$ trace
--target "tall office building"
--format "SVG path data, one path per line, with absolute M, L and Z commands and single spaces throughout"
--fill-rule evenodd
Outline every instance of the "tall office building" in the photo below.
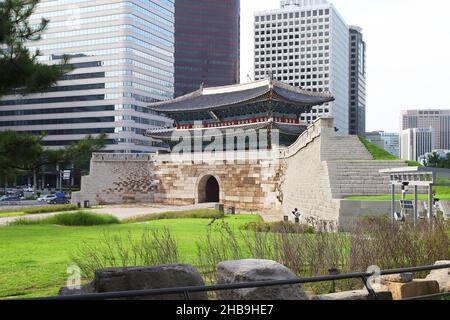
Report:
M 349 27 L 332 4 L 324 0 L 293 0 L 281 2 L 281 9 L 259 12 L 255 14 L 255 58 L 254 62 L 255 72 L 255 80 L 260 80 L 271 74 L 273 78 L 291 85 L 308 89 L 317 92 L 330 91 L 336 99 L 334 102 L 313 109 L 311 113 L 302 115 L 300 121 L 310 122 L 325 114 L 331 114 L 335 119 L 335 125 L 341 133 L 347 134 L 349 130 Z
M 239 83 L 240 47 L 240 0 L 175 0 L 175 96 L 180 96 L 198 90 L 200 86 L 211 87 L 229 85 Z
M 427 153 L 431 152 L 434 148 L 434 130 L 431 128 L 416 128 L 412 129 L 406 129 L 401 132 L 401 140 L 400 151 L 402 160 L 407 160 L 418 161 L 422 155 L 423 156 Z
M 350 60 L 349 81 L 349 134 L 354 135 L 364 136 L 366 129 L 366 45 L 363 39 L 362 29 L 355 26 L 350 26 L 350 49 L 349 56 Z
M 44 144 L 55 149 L 84 138 L 87 134 L 108 133 L 107 151 L 116 152 L 151 152 L 161 148 L 161 143 L 143 136 L 143 133 L 151 127 L 163 127 L 171 125 L 169 120 L 152 112 L 146 107 L 148 103 L 172 98 L 174 91 L 174 0 L 104 0 L 98 1 L 76 0 L 42 0 L 31 18 L 31 23 L 38 23 L 42 17 L 51 20 L 40 42 L 31 42 L 27 45 L 32 52 L 39 49 L 42 55 L 38 60 L 50 64 L 60 63 L 63 55 L 67 55 L 75 69 L 44 94 L 35 94 L 27 96 L 5 96 L 0 102 L 0 130 L 11 130 L 34 133 L 47 132 Z
M 401 112 L 401 119 L 400 126 L 402 131 L 411 128 L 432 128 L 434 133 L 434 148 L 447 150 L 450 149 L 450 109 L 444 110 L 428 109 L 430 110 L 410 110 Z

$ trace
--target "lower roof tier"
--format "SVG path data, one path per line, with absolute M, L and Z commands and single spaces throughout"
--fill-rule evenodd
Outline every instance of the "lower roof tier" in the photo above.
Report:
M 172 139 L 172 137 L 178 138 L 180 135 L 188 134 L 195 139 L 198 137 L 202 139 L 217 136 L 218 132 L 224 135 L 239 136 L 246 135 L 252 130 L 256 131 L 265 129 L 269 130 L 278 130 L 280 135 L 287 135 L 297 137 L 301 135 L 307 128 L 307 123 L 294 123 L 278 122 L 272 119 L 262 122 L 232 125 L 219 127 L 206 127 L 182 129 L 173 128 L 169 129 L 151 129 L 147 131 L 145 135 L 155 139 L 167 141 Z

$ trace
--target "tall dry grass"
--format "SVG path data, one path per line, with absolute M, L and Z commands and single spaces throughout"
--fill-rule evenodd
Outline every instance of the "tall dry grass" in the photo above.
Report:
M 415 266 L 433 264 L 438 260 L 445 260 L 449 258 L 449 233 L 443 221 L 421 222 L 415 227 L 408 223 L 401 224 L 397 223 L 393 224 L 387 219 L 365 219 L 357 222 L 345 232 L 327 232 L 330 228 L 328 223 L 316 223 L 316 232 L 312 234 L 308 228 L 295 229 L 288 225 L 277 226 L 276 232 L 268 228 L 242 229 L 233 229 L 223 220 L 207 228 L 204 236 L 197 241 L 197 254 L 195 261 L 191 261 L 199 270 L 207 283 L 216 283 L 216 265 L 222 261 L 252 258 L 275 260 L 289 268 L 300 277 L 308 277 L 328 274 L 332 268 L 344 273 L 366 271 L 369 266 L 376 265 L 383 269 Z M 177 242 L 169 230 L 163 229 L 158 231 L 146 231 L 139 237 L 104 234 L 102 239 L 94 244 L 84 243 L 73 257 L 73 261 L 78 264 L 87 278 L 92 278 L 96 270 L 109 267 L 146 266 L 183 263 Z M 359 281 L 349 280 L 336 283 L 336 290 L 360 289 L 363 284 Z M 313 286 L 316 293 L 330 292 L 330 283 L 324 283 Z
M 133 237 L 132 233 L 111 235 L 110 233 L 104 232 L 100 240 L 95 243 L 83 242 L 72 256 L 72 261 L 79 266 L 85 278 L 92 280 L 96 270 L 114 267 L 145 266 L 152 266 L 168 264 L 177 264 L 180 260 L 180 256 L 177 241 L 168 229 L 154 230 L 146 230 L 138 237 Z

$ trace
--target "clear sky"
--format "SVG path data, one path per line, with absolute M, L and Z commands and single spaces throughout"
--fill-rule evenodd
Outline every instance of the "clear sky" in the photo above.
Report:
M 399 132 L 399 112 L 406 109 L 431 108 L 450 109 L 450 0 L 331 0 L 348 24 L 362 26 L 367 48 L 367 131 L 381 130 Z M 246 82 L 248 73 L 253 79 L 253 15 L 255 11 L 279 8 L 279 0 L 241 0 L 241 82 Z

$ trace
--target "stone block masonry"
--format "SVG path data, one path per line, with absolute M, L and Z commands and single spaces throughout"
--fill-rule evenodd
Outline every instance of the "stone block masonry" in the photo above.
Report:
M 251 152 L 243 153 L 246 160 L 226 160 L 232 158 L 225 153 L 222 158 L 203 160 L 195 155 L 191 158 L 174 156 L 170 154 L 141 154 L 137 155 L 115 154 L 94 154 L 91 163 L 91 175 L 82 178 L 81 192 L 73 194 L 73 203 L 89 200 L 93 204 L 118 204 L 135 202 L 152 203 L 171 205 L 190 205 L 207 201 L 206 191 L 210 179 L 215 180 L 219 187 L 217 198 L 226 207 L 235 207 L 238 212 L 252 212 L 259 213 L 272 221 L 277 220 L 282 221 L 284 215 L 291 216 L 290 212 L 295 208 L 299 209 L 303 219 L 312 218 L 338 225 L 342 214 L 341 202 L 344 197 L 355 195 L 383 195 L 389 193 L 389 179 L 381 175 L 378 170 L 406 166 L 403 161 L 374 161 L 369 153 L 356 136 L 344 136 L 334 133 L 333 118 L 321 118 L 311 125 L 292 146 L 278 150 L 269 157 L 253 158 Z
M 220 185 L 220 201 L 226 207 L 235 207 L 242 211 L 250 212 L 269 211 L 276 206 L 276 189 L 278 180 L 279 166 L 270 164 L 267 166 L 264 160 L 240 162 L 235 161 L 197 162 L 162 161 L 158 159 L 154 164 L 156 177 L 159 183 L 155 196 L 155 202 L 170 205 L 183 205 L 196 204 L 201 202 L 202 183 L 210 177 L 214 177 Z
M 82 178 L 82 185 L 81 192 L 74 193 L 72 199 L 73 203 L 82 203 L 86 200 L 89 200 L 91 204 L 115 204 L 134 203 L 138 202 L 145 203 L 150 203 L 154 202 L 156 186 L 156 179 L 154 173 L 154 156 L 147 154 L 130 154 L 126 155 L 118 154 L 94 154 L 91 160 L 90 170 L 91 174 Z

